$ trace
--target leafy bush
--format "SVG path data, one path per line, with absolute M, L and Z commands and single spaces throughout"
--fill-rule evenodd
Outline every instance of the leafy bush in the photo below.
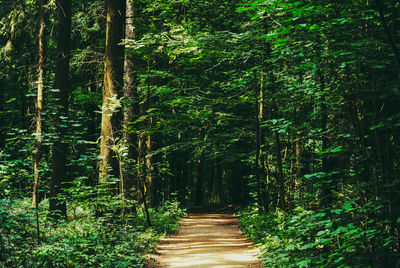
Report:
M 257 210 L 249 208 L 239 213 L 240 221 L 247 236 L 260 245 L 264 254 L 263 263 L 268 267 L 373 267 L 391 267 L 397 258 L 389 249 L 393 246 L 394 241 L 387 227 L 386 222 L 370 216 L 382 207 L 371 202 L 360 207 L 356 205 L 356 200 L 345 200 L 340 207 L 326 211 L 319 212 L 299 207 L 293 210 L 289 215 L 280 211 L 263 215 L 258 215 Z
M 152 215 L 153 226 L 157 233 L 164 234 L 175 232 L 179 226 L 179 219 L 186 215 L 185 210 L 179 207 L 179 202 L 175 201 L 166 201 L 161 207 L 154 209 L 150 209 Z
M 123 221 L 119 218 L 111 218 L 107 215 L 96 217 L 94 211 L 90 211 L 88 205 L 80 207 L 77 203 L 73 205 L 76 211 L 80 213 L 68 221 L 59 223 L 57 227 L 45 216 L 47 200 L 42 201 L 40 208 L 41 239 L 39 243 L 36 236 L 36 229 L 35 214 L 27 210 L 30 204 L 30 199 L 21 199 L 16 202 L 11 203 L 5 200 L 0 201 L 0 223 L 1 253 L 0 266 L 11 267 L 143 267 L 145 263 L 144 254 L 154 249 L 156 243 L 161 236 L 177 230 L 179 219 L 185 215 L 184 210 L 180 208 L 177 201 L 168 201 L 160 208 L 150 209 L 153 227 L 146 227 L 146 220 L 144 215 L 140 213 L 134 216 L 130 216 L 128 221 Z M 115 199 L 111 205 L 118 204 Z

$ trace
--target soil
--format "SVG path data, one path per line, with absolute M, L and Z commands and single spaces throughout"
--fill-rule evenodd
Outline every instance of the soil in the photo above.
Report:
M 251 242 L 247 240 L 239 229 L 237 219 L 232 214 L 220 213 L 216 214 L 189 214 L 189 217 L 183 219 L 177 233 L 161 240 L 157 247 L 157 252 L 148 256 L 148 263 L 147 267 L 151 268 L 156 267 L 205 267 L 209 268 L 213 267 L 217 268 L 244 267 L 262 267 L 260 258 L 260 253 Z

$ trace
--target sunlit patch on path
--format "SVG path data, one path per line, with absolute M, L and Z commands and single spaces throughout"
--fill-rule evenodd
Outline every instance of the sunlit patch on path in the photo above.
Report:
M 214 267 L 218 268 L 239 267 L 262 267 L 259 258 L 259 251 L 254 247 L 250 241 L 246 240 L 242 233 L 238 227 L 236 218 L 229 214 L 192 214 L 187 218 L 183 219 L 177 234 L 168 237 L 161 240 L 157 247 L 157 253 L 148 256 L 150 260 L 147 267 Z

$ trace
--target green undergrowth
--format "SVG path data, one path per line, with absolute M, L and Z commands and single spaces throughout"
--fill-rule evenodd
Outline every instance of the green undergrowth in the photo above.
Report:
M 41 202 L 39 211 L 40 219 L 40 243 L 37 238 L 36 219 L 35 210 L 29 210 L 30 199 L 19 199 L 17 200 L 1 200 L 0 205 L 0 267 L 143 267 L 145 263 L 144 255 L 154 249 L 157 241 L 163 236 L 175 231 L 179 225 L 178 220 L 185 215 L 185 211 L 181 209 L 177 201 L 168 201 L 158 208 L 150 209 L 153 227 L 147 226 L 145 216 L 140 208 L 135 216 L 116 216 L 115 211 L 98 216 L 91 210 L 82 206 L 74 205 L 74 211 L 69 213 L 70 219 L 56 225 L 50 221 L 46 214 L 48 203 L 47 199 Z
M 288 213 L 280 211 L 259 215 L 256 208 L 250 207 L 239 212 L 239 219 L 244 233 L 260 247 L 263 253 L 263 264 L 267 267 L 394 267 L 399 256 L 395 249 L 395 242 L 388 229 L 386 221 L 368 218 L 365 216 L 374 214 L 380 206 L 374 206 L 370 203 L 361 208 L 356 206 L 355 200 L 346 200 L 338 208 L 319 211 L 298 207 Z

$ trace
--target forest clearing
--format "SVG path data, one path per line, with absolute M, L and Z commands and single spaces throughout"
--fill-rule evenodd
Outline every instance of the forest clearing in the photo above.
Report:
M 90 0 L 1 0 L 0 9 L 0 267 L 327 267 L 400 268 L 400 0 Z

